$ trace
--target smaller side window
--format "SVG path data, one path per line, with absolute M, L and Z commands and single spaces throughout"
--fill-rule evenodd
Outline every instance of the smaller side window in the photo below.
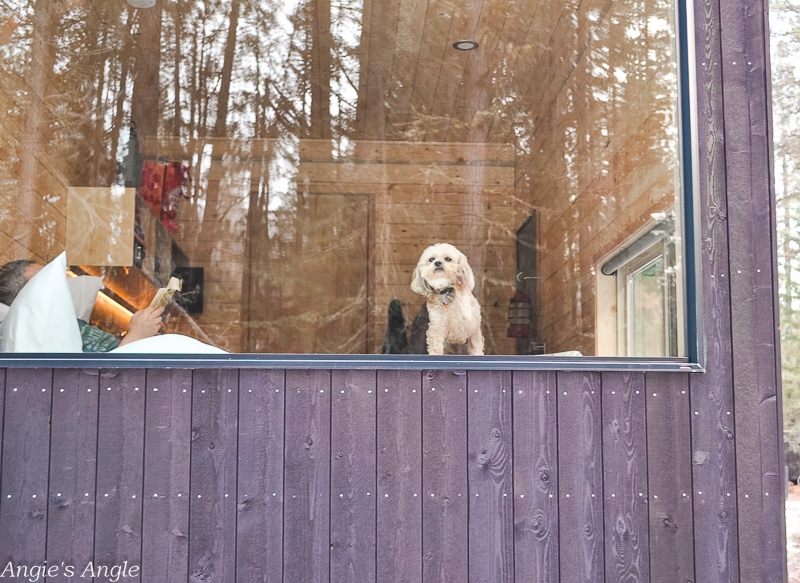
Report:
M 598 274 L 598 329 L 597 346 L 599 355 L 609 355 L 639 357 L 677 357 L 683 354 L 683 331 L 680 301 L 680 271 L 674 218 L 670 217 L 656 225 L 624 247 L 602 264 Z

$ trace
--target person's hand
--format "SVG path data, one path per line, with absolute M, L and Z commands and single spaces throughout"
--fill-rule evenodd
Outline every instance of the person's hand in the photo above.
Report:
M 148 307 L 133 314 L 127 333 L 123 338 L 119 346 L 121 346 L 137 340 L 153 336 L 159 332 L 163 324 L 161 317 L 164 311 L 163 307 L 155 309 Z

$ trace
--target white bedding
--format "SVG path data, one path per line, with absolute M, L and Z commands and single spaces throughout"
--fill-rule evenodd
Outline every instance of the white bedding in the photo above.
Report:
M 190 337 L 178 334 L 163 334 L 138 340 L 112 350 L 108 354 L 130 353 L 145 354 L 226 354 L 228 352 Z

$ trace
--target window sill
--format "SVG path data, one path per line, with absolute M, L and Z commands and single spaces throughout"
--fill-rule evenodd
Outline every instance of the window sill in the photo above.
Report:
M 706 372 L 703 366 L 686 358 L 640 358 L 573 356 L 476 356 L 375 355 L 228 354 L 224 355 L 150 355 L 136 354 L 115 356 L 91 354 L 19 354 L 12 357 L 0 357 L 0 368 L 260 368 L 285 369 L 433 370 L 589 371 L 668 372 Z

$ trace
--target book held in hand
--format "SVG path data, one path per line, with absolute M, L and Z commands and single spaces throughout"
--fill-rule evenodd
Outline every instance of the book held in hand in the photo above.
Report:
M 181 289 L 182 281 L 175 277 L 171 277 L 166 286 L 158 289 L 154 297 L 151 302 L 149 307 L 156 309 L 160 307 L 166 307 L 172 299 L 175 293 Z

